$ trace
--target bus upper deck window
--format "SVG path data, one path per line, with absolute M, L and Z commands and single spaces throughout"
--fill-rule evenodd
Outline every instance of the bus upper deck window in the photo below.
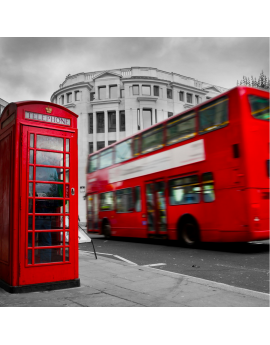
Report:
M 154 151 L 163 147 L 163 126 L 158 126 L 142 134 L 141 147 L 141 153 L 144 154 Z
M 213 102 L 211 102 L 204 106 L 199 109 L 199 128 L 200 134 L 203 134 L 216 129 L 226 126 L 228 123 L 228 98 L 224 97 L 222 97 Z
M 132 158 L 132 146 L 131 148 L 132 139 L 129 139 L 115 146 L 115 163 L 119 163 L 127 160 Z
M 140 155 L 140 136 L 137 136 L 133 138 L 133 156 L 135 157 L 139 155 Z
M 89 160 L 89 164 L 88 173 L 95 172 L 98 168 L 97 164 L 98 162 L 98 155 L 94 155 L 90 157 Z
M 167 123 L 167 145 L 171 145 L 182 141 L 187 140 L 195 136 L 196 134 L 196 122 L 195 113 L 193 112 L 179 117 Z
M 111 166 L 113 163 L 113 148 L 102 151 L 99 155 L 99 169 L 102 169 Z
M 251 108 L 251 112 L 252 116 L 258 119 L 264 120 L 268 120 L 268 122 L 270 117 L 269 110 L 269 100 L 268 98 L 264 98 L 253 95 L 249 95 L 248 97 Z

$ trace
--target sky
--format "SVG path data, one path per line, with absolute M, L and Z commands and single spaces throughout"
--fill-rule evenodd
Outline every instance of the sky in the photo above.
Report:
M 50 101 L 50 97 L 58 88 L 68 74 L 98 71 L 139 66 L 140 67 L 152 67 L 169 72 L 173 72 L 215 85 L 230 88 L 234 87 L 244 76 L 257 78 L 262 70 L 269 78 L 269 38 L 265 37 L 229 37 L 135 37 L 35 37 L 0 37 L 0 97 L 8 102 L 32 99 L 37 100 Z

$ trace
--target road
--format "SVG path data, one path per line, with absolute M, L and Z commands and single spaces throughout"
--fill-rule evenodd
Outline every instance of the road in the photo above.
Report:
M 201 244 L 198 248 L 194 249 L 185 248 L 172 241 L 135 239 L 123 238 L 114 238 L 110 240 L 106 240 L 102 235 L 93 234 L 89 234 L 93 240 L 97 254 L 109 257 L 116 260 L 122 260 L 139 265 L 149 265 L 154 268 L 174 272 L 205 279 L 247 289 L 260 292 L 269 293 L 269 241 L 260 241 L 252 243 L 235 243 L 217 244 L 209 243 Z M 93 248 L 91 243 L 80 243 L 78 249 L 93 252 Z

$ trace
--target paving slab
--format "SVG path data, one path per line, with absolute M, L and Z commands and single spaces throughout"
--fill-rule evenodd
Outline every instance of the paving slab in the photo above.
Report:
M 18 294 L 12 294 L 0 289 L 0 307 L 269 307 L 269 294 L 238 288 L 228 285 L 154 268 L 135 265 L 101 256 L 96 260 L 93 254 L 79 251 L 79 274 L 81 282 L 81 287 L 53 291 Z

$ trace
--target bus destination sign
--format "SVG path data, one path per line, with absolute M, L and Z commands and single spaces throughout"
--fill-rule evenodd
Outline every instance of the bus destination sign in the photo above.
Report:
M 28 119 L 39 121 L 47 122 L 55 124 L 70 126 L 71 124 L 71 120 L 67 118 L 58 117 L 49 115 L 42 114 L 30 112 L 25 112 L 25 118 Z

